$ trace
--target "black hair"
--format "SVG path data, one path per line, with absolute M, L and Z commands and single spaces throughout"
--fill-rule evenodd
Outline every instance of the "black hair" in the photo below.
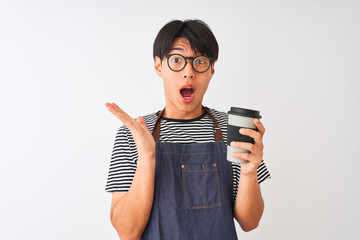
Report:
M 215 37 L 207 24 L 200 20 L 187 20 L 183 21 L 177 20 L 173 20 L 165 25 L 159 32 L 154 42 L 153 49 L 153 55 L 154 59 L 157 55 L 161 59 L 170 52 L 171 46 L 173 42 L 176 38 L 184 38 L 188 40 L 191 47 L 193 51 L 209 57 L 216 61 L 218 57 L 219 48 Z

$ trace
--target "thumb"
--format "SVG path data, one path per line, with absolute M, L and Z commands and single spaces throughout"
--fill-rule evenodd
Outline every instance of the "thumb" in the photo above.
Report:
M 145 122 L 143 118 L 139 116 L 140 117 L 137 117 L 136 121 L 137 119 L 137 121 L 141 126 L 146 128 L 146 126 Z

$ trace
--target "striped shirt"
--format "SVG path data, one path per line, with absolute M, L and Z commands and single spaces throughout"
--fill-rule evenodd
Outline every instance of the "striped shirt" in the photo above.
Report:
M 112 154 L 106 188 L 107 193 L 116 191 L 123 192 L 127 192 L 130 187 L 136 170 L 138 155 L 135 143 L 130 131 L 124 124 L 123 126 L 119 128 L 115 138 L 115 141 Z M 172 119 L 161 117 L 159 142 L 167 142 L 185 144 L 214 142 L 213 124 L 213 120 L 206 112 L 203 115 L 197 118 L 188 120 Z M 226 143 L 227 131 L 227 113 L 222 112 L 209 108 L 210 111 L 220 124 L 223 137 Z M 236 164 L 232 164 L 233 170 L 233 198 L 235 202 L 240 173 L 240 165 Z M 263 160 L 257 170 L 257 176 L 259 184 L 265 180 L 270 178 L 270 174 L 265 165 Z M 143 117 L 147 127 L 151 132 L 154 127 L 159 111 Z

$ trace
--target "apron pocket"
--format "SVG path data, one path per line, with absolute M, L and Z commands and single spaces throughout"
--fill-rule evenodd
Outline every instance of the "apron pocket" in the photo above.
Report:
M 221 206 L 220 191 L 220 184 L 218 172 L 218 167 L 216 163 L 209 164 L 201 164 L 185 165 L 181 165 L 182 171 L 183 190 L 184 194 L 185 207 L 188 209 L 211 208 Z

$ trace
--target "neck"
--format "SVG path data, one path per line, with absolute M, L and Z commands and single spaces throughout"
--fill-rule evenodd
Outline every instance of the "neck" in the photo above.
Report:
M 205 111 L 202 106 L 201 104 L 194 109 L 190 110 L 174 109 L 170 107 L 166 106 L 165 105 L 165 110 L 163 116 L 167 118 L 176 119 L 185 119 L 183 120 L 189 119 L 193 119 L 198 117 L 202 115 Z

